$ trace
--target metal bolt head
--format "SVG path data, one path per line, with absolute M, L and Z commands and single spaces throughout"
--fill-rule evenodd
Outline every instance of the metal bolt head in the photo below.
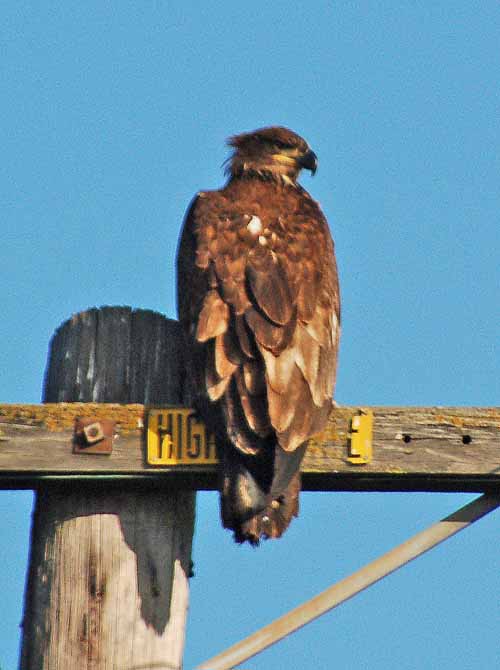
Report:
M 75 420 L 74 434 L 72 439 L 73 453 L 78 454 L 112 454 L 113 440 L 116 422 L 108 419 L 101 419 L 95 416 L 93 417 L 76 417 Z
M 88 444 L 94 444 L 104 439 L 104 433 L 100 422 L 96 422 L 82 428 L 86 440 Z

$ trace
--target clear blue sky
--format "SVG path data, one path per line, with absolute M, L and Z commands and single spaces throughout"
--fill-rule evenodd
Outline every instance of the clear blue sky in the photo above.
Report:
M 0 201 L 2 316 L 0 327 L 0 402 L 38 402 L 49 338 L 55 328 L 73 312 L 105 304 L 127 304 L 175 315 L 173 270 L 177 236 L 187 204 L 198 189 L 222 186 L 226 136 L 270 124 L 285 124 L 304 136 L 319 156 L 317 177 L 304 176 L 303 185 L 322 203 L 336 241 L 343 297 L 343 331 L 337 399 L 342 404 L 495 406 L 499 393 L 500 67 L 500 7 L 498 2 L 253 2 L 29 2 L 17 0 L 2 5 L 2 147 Z M 303 494 L 301 515 L 281 541 L 267 543 L 257 550 L 233 546 L 230 535 L 219 527 L 216 494 L 199 494 L 194 554 L 195 565 L 185 661 L 187 670 L 306 599 L 475 496 L 457 494 Z M 499 516 L 498 512 L 243 666 L 249 670 L 354 668 L 463 670 L 497 667 L 499 658 L 500 600 Z M 16 668 L 32 494 L 0 493 L 0 589 L 3 604 L 0 637 L 1 670 Z

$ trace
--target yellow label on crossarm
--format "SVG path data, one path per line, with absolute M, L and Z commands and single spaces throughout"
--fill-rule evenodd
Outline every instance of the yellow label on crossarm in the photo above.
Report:
M 364 465 L 372 462 L 373 416 L 373 411 L 365 410 L 360 409 L 351 419 L 351 428 L 348 437 L 348 453 L 347 460 L 354 465 Z
M 206 426 L 196 418 L 193 409 L 178 407 L 153 409 L 148 412 L 147 439 L 147 464 L 162 466 L 214 464 L 218 462 L 216 455 L 215 440 L 213 435 L 207 436 Z

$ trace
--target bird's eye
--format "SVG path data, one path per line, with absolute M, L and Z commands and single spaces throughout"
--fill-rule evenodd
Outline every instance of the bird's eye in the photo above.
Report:
M 292 147 L 291 145 L 285 142 L 281 141 L 276 141 L 275 144 L 277 148 L 282 149 L 291 149 Z

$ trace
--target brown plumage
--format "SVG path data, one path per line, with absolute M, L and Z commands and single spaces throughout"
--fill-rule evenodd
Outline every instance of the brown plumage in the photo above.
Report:
M 296 181 L 301 168 L 316 170 L 316 157 L 302 138 L 284 127 L 270 127 L 232 137 L 229 142 L 234 151 L 228 162 L 228 182 L 222 190 L 198 193 L 186 214 L 178 252 L 178 310 L 187 338 L 189 356 L 188 373 L 193 401 L 200 414 L 217 436 L 221 466 L 221 513 L 224 526 L 233 529 L 236 541 L 257 544 L 261 537 L 280 537 L 298 511 L 300 468 L 306 440 L 324 427 L 330 410 L 335 378 L 340 314 L 338 282 L 333 245 L 327 223 L 319 206 Z

